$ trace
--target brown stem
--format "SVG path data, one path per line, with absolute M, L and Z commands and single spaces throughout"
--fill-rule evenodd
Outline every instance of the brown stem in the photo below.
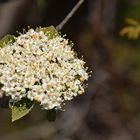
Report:
M 59 25 L 56 26 L 56 28 L 58 31 L 62 29 L 63 27 L 70 19 L 79 8 L 82 4 L 84 1 L 85 0 L 79 0 L 79 1 L 68 14 L 62 21 Z

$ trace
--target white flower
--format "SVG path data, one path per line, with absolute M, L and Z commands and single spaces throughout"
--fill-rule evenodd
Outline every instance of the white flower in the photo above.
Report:
M 77 58 L 74 52 L 69 44 L 68 40 L 60 36 L 54 37 L 56 38 L 50 39 L 41 31 L 38 32 L 32 29 L 30 29 L 26 34 L 22 34 L 16 38 L 15 42 L 0 49 L 0 84 L 3 84 L 2 90 L 6 96 L 10 96 L 14 100 L 21 100 L 21 98 L 26 97 L 32 101 L 33 100 L 40 102 L 44 109 L 61 108 L 62 103 L 66 100 L 70 100 L 74 98 L 73 97 L 83 93 L 84 91 L 83 82 L 88 79 L 88 75 L 86 71 L 87 70 L 84 66 L 85 62 L 82 60 Z

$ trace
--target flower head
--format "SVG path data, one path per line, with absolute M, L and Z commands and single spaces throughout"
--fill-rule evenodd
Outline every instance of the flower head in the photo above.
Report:
M 71 100 L 75 96 L 84 92 L 84 87 L 83 82 L 88 79 L 88 75 L 87 70 L 84 66 L 85 62 L 82 60 L 77 58 L 68 40 L 64 38 L 59 35 L 55 37 L 50 39 L 43 31 L 38 31 L 31 29 L 24 34 L 22 34 L 15 38 L 15 42 L 8 44 L 4 47 L 0 49 L 0 84 L 2 84 L 2 90 L 6 96 L 10 96 L 12 100 L 18 101 L 25 97 L 32 101 L 34 100 L 40 103 L 43 107 L 45 109 L 61 108 L 61 104 L 66 100 Z

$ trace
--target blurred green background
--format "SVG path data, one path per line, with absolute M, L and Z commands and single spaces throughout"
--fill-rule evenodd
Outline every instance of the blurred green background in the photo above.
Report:
M 140 19 L 140 0 L 85 0 L 85 1 L 80 8 L 69 21 L 61 30 L 62 34 L 67 34 L 67 37 L 75 43 L 74 49 L 78 52 L 79 57 L 83 56 L 89 68 L 89 71 L 93 71 L 92 76 L 88 82 L 88 88 L 86 88 L 86 93 L 70 102 L 67 102 L 64 107 L 65 111 L 58 111 L 56 122 L 48 122 L 46 118 L 46 112 L 41 110 L 38 106 L 34 108 L 30 114 L 17 122 L 11 123 L 11 118 L 10 109 L 4 108 L 0 108 L 0 140 L 140 140 L 140 42 L 139 31 L 137 38 L 129 38 L 126 32 L 126 36 L 120 36 L 120 31 L 127 27 L 126 19 L 130 19 L 139 25 Z M 39 26 L 47 26 L 52 25 L 57 26 L 64 18 L 78 1 L 78 0 L 0 0 L 0 39 L 7 34 L 12 34 L 17 35 L 16 31 L 22 32 L 23 28 L 28 29 L 28 26 L 35 28 Z M 135 25 L 129 25 L 135 29 Z

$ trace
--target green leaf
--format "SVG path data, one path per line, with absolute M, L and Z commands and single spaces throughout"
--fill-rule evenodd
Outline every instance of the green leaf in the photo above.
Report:
M 56 110 L 54 109 L 50 110 L 47 110 L 47 120 L 51 122 L 56 120 Z
M 34 102 L 29 100 L 30 99 L 24 98 L 19 101 L 17 102 L 12 102 L 11 100 L 10 105 L 10 106 L 12 113 L 12 122 L 13 122 L 23 117 L 29 113 L 33 107 L 34 106 Z
M 4 47 L 9 44 L 15 41 L 15 37 L 12 35 L 7 35 L 1 39 L 0 42 L 0 48 Z
M 46 34 L 47 35 L 49 39 L 51 39 L 57 37 L 59 34 L 55 28 L 53 27 L 55 26 L 48 26 L 50 27 L 46 27 L 40 28 L 42 27 L 36 28 L 36 31 L 40 32 L 38 31 L 43 31 L 45 35 Z

